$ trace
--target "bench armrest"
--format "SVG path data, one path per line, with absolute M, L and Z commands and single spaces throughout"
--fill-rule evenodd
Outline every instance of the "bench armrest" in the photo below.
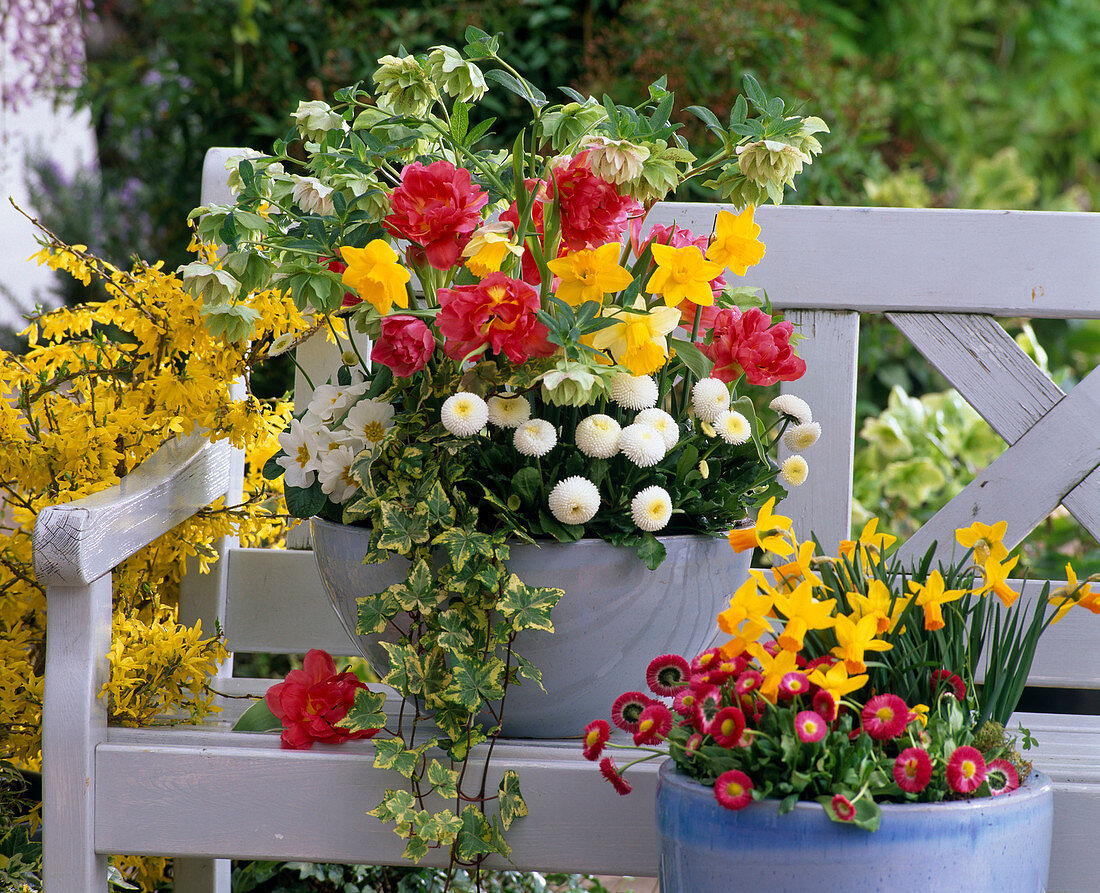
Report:
M 33 535 L 33 560 L 36 577 L 43 585 L 83 586 L 97 579 L 166 532 L 227 492 L 230 481 L 233 449 L 227 441 L 212 444 L 199 434 L 183 439 L 172 439 L 160 447 L 153 455 L 114 486 L 70 503 L 46 508 L 38 514 Z

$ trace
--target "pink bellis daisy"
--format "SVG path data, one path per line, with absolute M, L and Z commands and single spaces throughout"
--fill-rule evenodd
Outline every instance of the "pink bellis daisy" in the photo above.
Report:
M 714 789 L 716 801 L 725 808 L 734 811 L 742 810 L 751 803 L 752 799 L 753 782 L 745 773 L 739 770 L 729 770 L 718 777 L 715 782 Z
M 1019 786 L 1019 777 L 1016 769 L 1011 763 L 1004 759 L 999 758 L 991 761 L 987 764 L 986 780 L 990 789 L 991 796 L 996 796 L 1016 790 Z
M 981 786 L 987 775 L 987 768 L 982 754 L 972 746 L 965 745 L 956 748 L 949 759 L 946 771 L 947 781 L 952 790 L 958 793 L 967 794 L 971 793 Z
M 798 712 L 795 719 L 795 731 L 802 743 L 815 743 L 819 741 L 825 736 L 827 729 L 827 723 L 819 714 L 811 710 Z
M 636 745 L 657 744 L 666 738 L 672 726 L 672 716 L 670 710 L 664 704 L 654 703 L 646 707 L 639 716 L 637 729 L 634 733 L 634 741 Z
M 648 686 L 655 694 L 669 697 L 673 697 L 680 691 L 687 687 L 690 674 L 690 668 L 686 660 L 679 655 L 671 654 L 665 654 L 652 660 L 647 669 L 646 678 Z
M 583 755 L 587 760 L 595 761 L 599 759 L 605 746 L 610 738 L 610 726 L 607 721 L 600 719 L 589 723 L 585 729 L 583 749 Z
M 870 737 L 876 740 L 891 740 L 903 732 L 908 722 L 909 711 L 903 700 L 895 694 L 884 693 L 871 698 L 864 707 L 861 716 L 863 727 Z
M 636 732 L 638 728 L 638 721 L 643 710 L 656 702 L 644 693 L 633 691 L 624 693 L 617 698 L 613 704 L 611 716 L 614 724 L 624 731 L 632 733 Z
M 709 734 L 713 736 L 717 745 L 728 748 L 737 746 L 745 727 L 745 718 L 743 712 L 735 707 L 723 707 L 715 715 L 708 727 Z
M 893 770 L 894 779 L 902 790 L 908 793 L 920 793 L 930 783 L 932 772 L 932 762 L 930 756 L 923 748 L 911 747 L 902 751 L 897 757 Z
M 623 777 L 611 757 L 605 755 L 599 764 L 599 768 L 602 775 L 613 787 L 620 795 L 625 795 L 631 792 L 632 787 Z

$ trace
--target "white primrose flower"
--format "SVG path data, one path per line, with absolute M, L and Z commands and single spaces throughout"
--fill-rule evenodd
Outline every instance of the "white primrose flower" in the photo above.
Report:
M 817 442 L 821 435 L 821 426 L 817 421 L 793 426 L 787 429 L 783 437 L 784 445 L 792 452 L 798 452 L 803 451 Z
M 712 423 L 719 413 L 729 409 L 731 401 L 729 387 L 726 383 L 716 378 L 705 378 L 695 383 L 692 389 L 692 407 L 698 419 Z
M 295 418 L 287 429 L 278 436 L 280 446 L 286 455 L 279 457 L 276 461 L 285 471 L 284 482 L 293 487 L 305 488 L 314 484 L 315 472 L 319 469 L 321 455 L 331 441 L 331 436 L 320 424 L 308 425 Z
M 292 197 L 295 203 L 303 210 L 308 213 L 324 216 L 330 216 L 334 214 L 334 208 L 331 196 L 332 187 L 326 185 L 316 178 L 292 175 L 291 179 L 294 183 Z
M 805 482 L 808 476 L 808 464 L 802 456 L 798 455 L 794 455 L 787 458 L 781 465 L 781 475 L 786 483 L 793 487 L 799 486 Z
M 505 428 L 515 428 L 529 420 L 531 413 L 530 404 L 526 398 L 521 396 L 513 397 L 493 396 L 487 401 L 488 411 L 488 422 L 496 427 Z
M 576 427 L 575 436 L 575 444 L 583 454 L 591 458 L 611 458 L 619 452 L 619 442 L 622 429 L 616 420 L 604 414 L 593 414 L 580 421 Z
M 537 458 L 545 455 L 557 444 L 557 435 L 554 426 L 547 421 L 539 419 L 531 419 L 516 428 L 513 437 L 513 443 L 517 451 L 523 455 Z
M 635 423 L 648 425 L 656 429 L 662 436 L 667 451 L 674 448 L 679 439 L 679 428 L 674 418 L 668 413 L 656 407 L 640 411 L 635 418 Z
M 359 400 L 350 410 L 344 420 L 340 430 L 347 438 L 351 446 L 361 449 L 366 445 L 376 446 L 384 437 L 387 429 L 391 427 L 395 410 L 391 404 L 371 398 Z
M 658 389 L 656 381 L 650 375 L 634 376 L 623 372 L 612 381 L 611 396 L 613 401 L 624 408 L 632 410 L 642 410 L 655 406 L 658 398 Z
M 798 424 L 809 424 L 812 420 L 812 414 L 809 405 L 802 399 L 790 394 L 782 394 L 772 400 L 769 404 L 770 409 L 793 420 Z
M 665 527 L 670 519 L 672 512 L 671 498 L 664 488 L 655 485 L 646 488 L 636 494 L 631 503 L 631 510 L 632 518 L 637 527 L 648 532 L 654 532 Z
M 739 445 L 748 441 L 751 437 L 751 426 L 747 418 L 741 412 L 726 410 L 718 415 L 713 423 L 713 427 L 720 438 L 727 443 L 733 445 Z
M 659 462 L 666 454 L 665 439 L 658 430 L 649 425 L 634 423 L 622 429 L 619 442 L 619 449 L 633 464 L 639 467 L 649 467 Z
M 314 422 L 326 422 L 332 419 L 336 412 L 336 408 L 341 399 L 341 392 L 339 386 L 328 384 L 318 386 L 314 391 L 302 420 L 308 424 Z
M 447 431 L 461 437 L 471 436 L 481 431 L 488 422 L 489 410 L 485 401 L 479 395 L 462 391 L 453 395 L 446 400 L 441 409 L 441 421 Z
M 322 456 L 317 475 L 323 492 L 336 504 L 343 504 L 360 486 L 351 474 L 351 468 L 356 456 L 356 449 L 351 444 L 340 444 L 326 451 Z
M 582 476 L 573 476 L 558 482 L 549 494 L 548 505 L 553 515 L 558 521 L 568 524 L 583 524 L 592 519 L 600 506 L 600 497 L 598 489 L 593 482 Z

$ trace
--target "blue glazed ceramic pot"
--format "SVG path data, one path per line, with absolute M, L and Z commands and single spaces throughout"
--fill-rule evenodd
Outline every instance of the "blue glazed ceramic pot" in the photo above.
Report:
M 689 536 L 662 537 L 668 557 L 656 570 L 650 571 L 630 549 L 615 547 L 599 539 L 512 546 L 508 568 L 529 585 L 561 588 L 566 593 L 553 610 L 554 634 L 527 630 L 516 638 L 516 651 L 541 669 L 545 692 L 531 681 L 508 691 L 502 731 L 507 737 L 534 738 L 580 737 L 588 721 L 609 715 L 614 699 L 625 690 L 644 687 L 646 667 L 653 657 L 673 651 L 690 659 L 718 639 L 716 615 L 728 606 L 730 597 L 747 578 L 751 552 L 735 553 L 724 538 Z M 409 562 L 398 556 L 378 565 L 362 565 L 369 537 L 368 529 L 335 524 L 315 518 L 310 522 L 318 571 L 339 618 L 377 673 L 388 671 L 388 655 L 377 636 L 355 636 L 359 597 L 404 580 Z
M 714 800 L 713 791 L 678 772 L 670 760 L 661 767 L 656 802 L 656 820 L 660 855 L 659 868 L 661 893 L 704 893 L 708 891 L 751 891 L 755 893 L 804 893 L 841 890 L 900 893 L 1035 893 L 1045 890 L 1050 856 L 1053 802 L 1050 777 L 1034 772 L 1017 791 L 994 798 L 927 804 L 883 804 L 880 828 L 874 833 L 832 822 L 817 802 L 799 802 L 789 814 L 778 815 L 778 800 L 756 801 L 738 813 L 724 809 Z

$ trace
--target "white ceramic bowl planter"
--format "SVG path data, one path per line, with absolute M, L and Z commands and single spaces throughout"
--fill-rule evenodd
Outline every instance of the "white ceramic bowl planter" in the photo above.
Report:
M 614 547 L 599 539 L 513 546 L 508 567 L 530 586 L 562 588 L 565 594 L 553 611 L 554 635 L 529 630 L 517 637 L 515 649 L 542 670 L 545 693 L 530 681 L 508 690 L 502 733 L 510 737 L 551 738 L 580 736 L 587 722 L 607 715 L 615 698 L 628 686 L 643 687 L 646 667 L 654 656 L 671 652 L 690 658 L 710 645 L 717 635 L 716 617 L 747 576 L 751 552 L 735 553 L 724 538 L 697 536 L 662 537 L 668 556 L 656 570 L 650 571 L 630 549 Z M 354 636 L 359 598 L 405 579 L 408 563 L 400 557 L 378 565 L 362 565 L 370 531 L 315 519 L 311 520 L 315 556 L 322 579 L 343 626 Z M 378 636 L 357 636 L 362 651 L 376 672 L 385 673 L 389 661 Z

